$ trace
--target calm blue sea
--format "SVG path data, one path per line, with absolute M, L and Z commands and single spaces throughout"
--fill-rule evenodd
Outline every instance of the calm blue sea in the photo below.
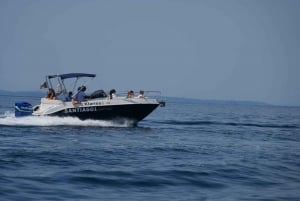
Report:
M 26 100 L 37 104 L 37 99 L 32 98 L 0 96 L 0 200 L 96 200 L 126 200 L 130 201 L 177 200 L 223 200 L 241 200 L 300 201 L 300 107 L 258 106 L 239 104 L 229 104 L 207 103 L 186 100 L 182 101 L 168 100 L 166 107 L 158 109 L 135 127 L 124 124 L 118 125 L 113 122 L 97 121 L 82 121 L 72 118 L 45 117 L 41 118 L 28 117 L 24 118 L 15 118 L 13 114 L 13 105 L 16 100 Z

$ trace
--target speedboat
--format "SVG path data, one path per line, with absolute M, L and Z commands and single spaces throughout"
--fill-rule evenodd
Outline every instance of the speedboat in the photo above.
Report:
M 76 117 L 82 120 L 90 119 L 95 120 L 114 120 L 119 121 L 128 120 L 135 124 L 145 118 L 159 106 L 165 106 L 165 101 L 162 97 L 160 91 L 145 91 L 143 98 L 137 97 L 128 97 L 124 94 L 118 92 L 117 96 L 113 98 L 108 95 L 104 90 L 99 89 L 88 95 L 83 101 L 75 103 L 67 99 L 70 90 L 76 97 L 77 92 L 78 82 L 83 78 L 95 78 L 96 74 L 78 73 L 68 73 L 70 74 L 50 75 L 46 75 L 46 80 L 43 85 L 45 88 L 52 89 L 57 82 L 57 87 L 60 95 L 54 99 L 45 98 L 41 98 L 41 101 L 39 105 L 33 106 L 28 102 L 20 101 L 15 103 L 15 116 L 26 116 L 30 115 L 35 116 L 43 116 Z M 67 83 L 73 83 L 69 89 Z

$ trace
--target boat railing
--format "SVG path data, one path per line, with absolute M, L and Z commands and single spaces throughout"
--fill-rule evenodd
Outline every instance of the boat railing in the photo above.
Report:
M 162 95 L 161 91 L 144 91 L 144 98 L 147 99 L 155 99 L 159 102 L 161 106 L 165 106 L 166 98 L 163 96 Z M 127 98 L 127 96 L 129 91 L 118 91 L 117 93 L 117 97 L 122 98 Z M 133 90 L 134 94 L 134 96 L 136 99 L 139 95 L 140 91 L 138 90 Z
M 147 98 L 158 98 L 162 96 L 160 91 L 144 91 L 144 97 Z M 129 91 L 117 91 L 117 97 L 124 97 L 126 98 L 128 94 Z M 135 91 L 131 90 L 134 92 L 134 97 L 138 97 L 139 93 L 139 91 Z

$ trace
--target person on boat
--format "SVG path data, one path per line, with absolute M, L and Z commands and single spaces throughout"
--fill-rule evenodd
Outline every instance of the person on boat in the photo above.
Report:
M 59 84 L 57 84 L 56 92 L 56 96 L 58 96 L 64 92 L 64 90 L 63 90 L 61 85 Z
M 73 94 L 71 90 L 70 92 L 69 90 L 68 95 L 65 99 L 65 101 L 71 101 L 72 99 Z
M 85 94 L 86 88 L 85 86 L 80 86 L 82 87 L 78 87 L 78 91 L 73 98 L 72 101 L 73 104 L 77 104 L 80 103 L 85 100 L 86 96 Z
M 127 98 L 134 98 L 134 91 L 132 90 L 130 90 L 127 95 Z
M 47 99 L 55 100 L 56 98 L 55 92 L 51 87 L 50 89 L 49 87 L 48 92 L 46 96 Z
M 116 98 L 116 91 L 117 90 L 114 89 L 110 90 L 110 94 L 109 92 L 110 96 L 110 99 L 112 99 Z
M 138 96 L 138 98 L 145 98 L 144 95 L 144 91 L 142 90 L 140 90 L 140 92 Z

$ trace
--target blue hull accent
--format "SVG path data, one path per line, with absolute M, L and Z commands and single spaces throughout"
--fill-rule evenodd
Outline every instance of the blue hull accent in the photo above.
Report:
M 18 117 L 28 116 L 32 115 L 33 111 L 33 108 L 31 104 L 27 102 L 21 101 L 15 103 L 15 116 Z

